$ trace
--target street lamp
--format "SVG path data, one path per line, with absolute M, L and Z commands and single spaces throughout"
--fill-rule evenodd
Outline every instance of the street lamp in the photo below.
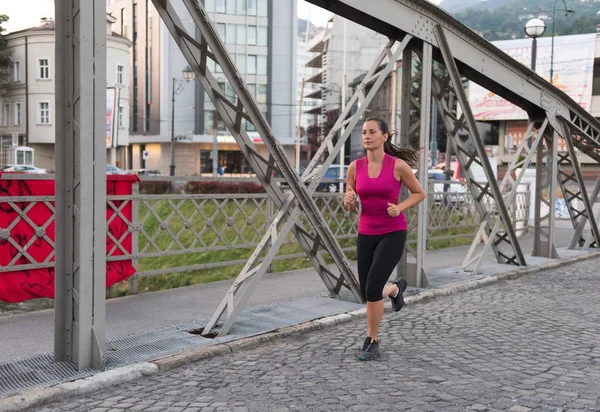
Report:
M 531 66 L 531 70 L 535 72 L 536 68 L 537 41 L 537 38 L 542 36 L 547 28 L 544 23 L 541 19 L 535 18 L 528 21 L 524 29 L 525 32 L 528 37 L 532 38 L 532 49 Z
M 554 48 L 555 26 L 555 14 L 557 10 L 556 8 L 556 4 L 558 0 L 555 0 L 553 5 L 552 26 L 552 39 L 551 52 L 550 75 L 550 83 L 553 84 L 553 66 Z M 564 5 L 564 9 L 560 9 L 557 11 L 565 11 L 565 17 L 572 13 L 575 13 L 575 11 L 568 8 L 565 0 L 562 0 Z
M 188 82 L 194 78 L 194 73 L 189 65 L 182 71 L 183 79 L 172 78 L 172 102 L 171 125 L 171 134 L 170 157 L 170 176 L 175 176 L 175 153 L 174 149 L 175 137 L 175 99 L 176 95 L 180 93 Z

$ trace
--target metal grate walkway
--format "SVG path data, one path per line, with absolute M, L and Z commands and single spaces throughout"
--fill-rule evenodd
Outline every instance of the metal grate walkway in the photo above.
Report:
M 209 319 L 201 319 L 135 335 L 107 341 L 107 370 L 113 369 L 138 362 L 147 361 L 175 354 L 187 350 L 224 343 L 282 328 L 364 307 L 352 301 L 334 299 L 324 296 L 314 296 L 251 309 L 242 312 L 238 321 L 228 335 L 211 339 L 188 333 L 188 331 L 204 327 Z M 91 376 L 99 371 L 91 369 L 77 371 L 76 365 L 64 362 L 54 363 L 52 354 L 46 353 L 27 358 L 0 363 L 0 397 L 5 397 L 31 390 L 50 386 Z

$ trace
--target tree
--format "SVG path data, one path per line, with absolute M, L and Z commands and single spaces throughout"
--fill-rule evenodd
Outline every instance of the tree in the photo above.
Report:
M 3 34 L 6 29 L 2 27 L 2 24 L 9 20 L 8 16 L 0 13 L 0 79 L 3 79 L 10 75 L 10 70 L 12 63 L 10 57 L 11 53 L 7 50 L 7 46 L 8 42 Z

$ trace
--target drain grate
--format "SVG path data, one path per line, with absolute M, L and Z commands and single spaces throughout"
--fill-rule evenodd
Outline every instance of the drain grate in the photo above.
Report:
M 55 385 L 67 381 L 84 378 L 92 375 L 98 371 L 90 369 L 78 371 L 75 365 L 67 362 L 60 362 L 54 363 L 52 354 L 42 354 L 33 357 L 10 362 L 8 363 L 0 364 L 0 397 L 4 397 L 16 394 L 26 390 Z

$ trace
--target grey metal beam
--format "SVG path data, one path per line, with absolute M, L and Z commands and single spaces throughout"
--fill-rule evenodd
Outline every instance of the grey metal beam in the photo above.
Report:
M 508 167 L 500 186 L 502 187 L 511 182 L 511 188 L 504 199 L 506 205 L 513 205 L 518 191 L 518 187 L 525 173 L 526 169 L 529 165 L 537 148 L 541 146 L 544 134 L 548 125 L 548 120 L 546 119 L 540 128 L 534 133 L 533 131 L 534 123 L 530 121 L 526 134 L 513 157 L 511 162 Z M 475 259 L 476 263 L 474 270 L 475 274 L 479 273 L 485 255 L 491 245 L 490 239 L 496 239 L 501 227 L 502 220 L 497 219 L 490 234 L 486 234 L 484 241 L 484 248 Z M 461 267 L 463 270 L 472 263 L 469 254 Z M 470 251 L 471 254 L 479 240 L 479 236 L 478 235 L 472 244 Z M 516 179 L 512 179 L 512 173 L 521 168 Z M 518 160 L 524 150 L 527 154 L 524 160 Z M 535 133 L 535 136 L 532 140 L 530 149 L 528 146 L 530 140 Z M 483 235 L 483 230 L 479 232 Z
M 71 361 L 80 369 L 88 368 L 105 369 L 105 358 L 106 228 L 106 149 L 104 135 L 105 131 L 106 91 L 106 4 L 104 0 L 85 1 L 69 0 L 55 0 L 56 29 L 56 236 L 55 333 L 54 353 L 56 361 Z
M 462 75 L 522 108 L 531 114 L 541 115 L 548 111 L 567 119 L 587 131 L 579 149 L 597 147 L 591 156 L 600 162 L 600 123 L 567 95 L 522 64 L 516 61 L 480 36 L 453 18 L 446 12 L 432 3 L 422 0 L 306 0 L 311 3 L 326 9 L 387 36 L 400 37 L 409 34 L 434 46 L 434 58 L 439 58 L 438 45 L 432 29 L 436 26 L 441 26 L 447 35 L 447 41 Z
M 202 36 L 201 44 L 186 33 L 177 14 L 169 2 L 164 0 L 153 0 L 156 8 L 204 88 L 243 152 L 248 158 L 250 165 L 278 209 L 278 213 L 262 241 L 202 333 L 209 333 L 226 309 L 229 316 L 218 334 L 226 334 L 260 279 L 267 269 L 283 239 L 292 230 L 329 289 L 332 296 L 337 296 L 341 287 L 345 286 L 351 290 L 357 300 L 361 300 L 357 282 L 343 253 L 310 196 L 349 135 L 357 119 L 344 120 L 339 119 L 331 134 L 324 144 L 328 146 L 330 154 L 322 168 L 308 167 L 302 182 L 289 163 L 282 147 L 272 134 L 268 125 L 234 65 L 202 5 L 190 0 L 184 0 L 184 4 Z M 237 96 L 237 105 L 228 102 L 218 84 L 206 66 L 207 56 L 218 63 Z M 241 126 L 242 117 L 251 122 L 256 128 L 271 155 L 266 159 L 259 155 L 251 140 Z M 284 194 L 271 178 L 272 168 L 278 168 L 289 184 L 292 193 Z M 334 276 L 318 253 L 318 248 L 324 248 L 329 252 L 340 271 L 340 276 Z M 309 233 L 297 224 L 298 214 L 297 205 L 308 217 L 308 222 L 314 234 Z M 359 97 L 367 104 L 376 92 L 371 90 L 365 98 L 362 88 L 348 105 L 348 111 Z M 330 143 L 337 128 L 347 126 L 347 132 L 333 148 Z M 258 266 L 253 266 L 270 241 L 272 245 L 266 256 Z M 371 73 L 366 80 L 373 81 L 380 86 L 383 81 L 378 73 Z M 392 40 L 382 54 L 382 58 L 396 56 L 391 51 Z M 278 225 L 286 219 L 286 224 L 278 231 Z M 238 297 L 238 291 L 245 281 L 244 289 Z
M 578 187 L 579 192 L 570 198 L 573 199 L 577 199 L 582 202 L 584 206 L 582 211 L 578 213 L 575 212 L 574 207 L 572 216 L 573 226 L 576 229 L 580 220 L 584 222 L 588 220 L 590 224 L 591 232 L 596 244 L 600 246 L 600 232 L 592 208 L 581 172 L 581 170 L 575 149 L 573 134 L 571 133 L 571 129 L 567 121 L 563 119 L 561 121 L 564 125 L 563 129 L 568 152 L 571 162 L 571 166 L 572 170 L 571 177 L 573 176 Z M 584 238 L 581 241 L 580 247 L 584 246 L 586 242 Z M 570 247 L 575 246 L 571 244 Z
M 420 58 L 421 62 L 421 97 L 420 102 L 421 108 L 420 125 L 419 129 L 420 137 L 419 143 L 421 148 L 428 148 L 431 136 L 432 76 L 433 67 L 432 48 L 431 44 L 427 43 L 423 43 L 423 50 Z M 429 199 L 426 197 L 422 202 L 417 205 L 417 242 L 416 265 L 416 287 L 429 287 L 429 282 L 425 270 L 425 262 L 428 230 L 429 204 Z M 429 193 L 428 165 L 429 165 L 428 151 L 427 150 L 419 155 L 418 174 L 419 180 L 426 194 Z
M 499 263 L 509 263 L 521 266 L 525 265 L 525 260 L 506 207 L 493 173 L 482 141 L 478 133 L 474 118 L 471 111 L 466 94 L 463 88 L 460 75 L 450 48 L 446 40 L 444 29 L 440 26 L 436 26 L 433 30 L 450 79 L 449 85 L 453 87 L 452 92 L 456 97 L 462 111 L 462 117 L 455 121 L 451 118 L 452 115 L 444 98 L 445 91 L 441 88 L 440 79 L 434 80 L 434 84 L 436 99 L 444 116 L 447 130 L 458 159 L 465 171 L 465 176 L 469 190 L 473 193 L 476 207 L 483 221 L 487 221 L 486 230 L 488 234 L 492 232 L 491 221 L 491 215 L 483 203 L 487 195 L 494 200 L 498 213 L 498 217 L 502 220 L 506 233 L 502 235 L 498 234 L 492 241 L 493 249 Z M 473 163 L 480 164 L 486 176 L 488 182 L 483 185 L 474 180 L 471 169 Z M 458 132 L 462 129 L 466 130 L 471 138 L 470 142 L 473 146 L 463 143 L 458 137 Z M 507 244 L 511 247 L 510 252 L 502 252 L 498 246 L 502 243 Z
M 588 222 L 588 218 L 582 218 L 577 224 L 577 226 L 570 242 L 570 245 L 574 246 L 580 238 L 584 238 L 583 232 L 585 227 Z M 593 208 L 597 201 L 598 197 L 600 193 L 600 175 L 596 181 L 590 199 L 590 203 Z M 593 234 L 591 230 L 589 235 L 584 242 L 583 247 L 600 247 L 595 241 Z M 600 212 L 596 217 L 596 222 L 600 221 Z
M 541 256 L 549 258 L 558 258 L 558 254 L 555 248 L 554 243 L 555 209 L 557 180 L 558 135 L 554 129 L 551 133 L 546 133 L 543 137 L 543 142 L 537 148 L 536 157 L 536 184 L 534 222 L 534 245 L 532 253 L 533 256 Z M 546 205 L 548 212 L 542 216 L 542 204 Z M 544 159 L 549 159 L 549 163 L 544 163 Z M 548 198 L 543 197 L 546 192 L 548 194 Z M 548 178 L 543 178 L 544 173 Z

